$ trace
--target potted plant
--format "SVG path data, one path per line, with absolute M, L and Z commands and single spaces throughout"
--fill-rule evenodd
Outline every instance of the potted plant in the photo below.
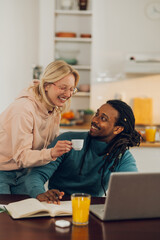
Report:
M 92 118 L 94 114 L 94 111 L 91 109 L 85 109 L 84 112 L 84 122 L 86 123 L 90 123 Z

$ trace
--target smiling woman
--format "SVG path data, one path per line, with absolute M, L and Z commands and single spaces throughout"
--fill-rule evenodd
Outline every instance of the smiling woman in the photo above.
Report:
M 0 166 L 0 193 L 7 194 L 22 194 L 26 193 L 24 184 L 23 184 L 25 176 L 28 172 L 27 168 L 44 165 L 51 161 L 55 161 L 58 157 L 71 150 L 72 146 L 70 141 L 59 141 L 52 149 L 47 149 L 47 147 L 59 133 L 59 129 L 61 113 L 70 103 L 70 99 L 74 92 L 79 80 L 79 73 L 64 61 L 56 61 L 49 64 L 45 70 L 40 80 L 34 80 L 32 85 L 27 89 L 23 90 L 19 97 L 2 113 L 0 115 L 0 157 L 1 161 Z
M 60 80 L 56 81 L 57 85 L 55 83 L 47 84 L 45 87 L 46 95 L 50 103 L 56 105 L 58 107 L 63 107 L 63 106 L 67 100 L 71 97 L 73 93 L 75 88 L 74 89 L 75 83 L 75 78 L 73 74 L 70 74 Z M 56 91 L 55 89 L 56 87 Z
M 76 92 L 76 87 L 78 83 L 79 79 L 79 75 L 77 71 L 65 62 L 60 60 L 57 60 L 57 61 L 50 63 L 47 67 L 43 75 L 42 76 L 39 86 L 33 87 L 36 94 L 40 100 L 44 101 L 49 111 L 52 111 L 55 107 L 56 106 L 64 110 L 67 105 L 71 103 L 68 101 L 74 92 Z M 69 93 L 68 89 L 71 90 Z

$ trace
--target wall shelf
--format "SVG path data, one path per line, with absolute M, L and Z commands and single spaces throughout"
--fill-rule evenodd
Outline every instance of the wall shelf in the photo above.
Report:
M 92 63 L 91 65 L 92 42 L 92 27 L 93 17 L 92 4 L 92 0 L 89 0 L 87 10 L 80 10 L 76 1 L 73 5 L 71 9 L 62 9 L 62 7 L 59 0 L 55 0 L 55 6 L 53 14 L 54 14 L 54 37 L 53 41 L 54 49 L 54 59 L 65 59 L 61 54 L 60 50 L 65 50 L 72 53 L 72 50 L 77 52 L 74 57 L 77 61 L 76 65 L 72 66 L 78 71 L 80 76 L 80 80 L 77 86 L 77 88 L 84 84 L 90 85 L 91 81 Z M 90 108 L 90 92 L 78 92 L 74 96 L 74 101 L 71 101 L 71 105 L 70 107 L 74 112 L 78 109 L 85 109 Z M 75 37 L 58 37 L 57 32 L 70 32 L 75 33 Z M 71 56 L 68 54 L 66 58 L 67 59 Z M 81 37 L 83 33 L 85 37 Z M 86 33 L 86 38 L 85 36 Z
M 86 66 L 88 65 L 73 65 L 74 68 L 78 70 L 86 70 L 90 71 L 91 70 L 91 66 L 90 65 Z
M 90 38 L 77 38 L 79 37 L 75 38 L 71 38 L 67 37 L 68 38 L 63 37 L 65 38 L 61 37 L 55 37 L 55 41 L 59 42 L 57 41 L 62 42 L 76 42 L 87 43 L 91 43 L 92 41 L 92 39 Z
M 72 96 L 74 97 L 90 97 L 90 92 L 78 92 L 74 95 Z
M 77 10 L 55 10 L 55 14 L 58 15 L 58 14 L 67 15 L 83 15 L 81 16 L 88 15 L 92 15 L 92 11 L 86 10 L 82 11 L 81 9 L 81 11 Z

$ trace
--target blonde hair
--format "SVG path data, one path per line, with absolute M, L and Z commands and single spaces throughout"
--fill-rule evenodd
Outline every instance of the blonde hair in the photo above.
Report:
M 49 102 L 49 101 L 46 95 L 45 88 L 47 84 L 56 82 L 56 81 L 60 80 L 66 76 L 70 74 L 73 74 L 75 78 L 75 85 L 76 87 L 79 81 L 79 73 L 71 66 L 64 61 L 60 60 L 56 60 L 56 61 L 50 63 L 46 68 L 40 80 L 40 84 L 36 84 L 32 87 L 35 94 L 38 99 L 46 104 L 48 110 L 54 110 L 52 109 L 56 106 Z M 67 100 L 64 106 L 65 107 L 60 108 L 60 111 L 63 111 L 70 106 L 70 100 L 71 99 Z

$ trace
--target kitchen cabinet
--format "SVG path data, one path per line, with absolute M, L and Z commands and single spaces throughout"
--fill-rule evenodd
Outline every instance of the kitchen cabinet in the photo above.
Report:
M 62 5 L 64 1 L 57 0 L 55 1 L 54 16 L 54 24 L 55 22 L 54 31 L 54 60 L 58 59 L 62 59 L 66 61 L 74 67 L 79 72 L 80 76 L 80 80 L 78 86 L 79 89 L 81 84 L 88 84 L 90 89 L 92 65 L 91 67 L 92 37 L 92 0 L 88 1 L 88 5 L 86 10 L 79 10 L 79 8 L 76 0 L 71 2 L 75 3 L 71 6 L 66 7 Z M 86 92 L 78 91 L 78 93 L 72 98 L 71 107 L 72 110 L 82 109 L 86 109 L 90 107 L 90 91 Z M 71 37 L 64 37 L 66 33 L 71 34 Z M 71 63 L 69 62 L 73 60 L 77 60 Z M 85 36 L 81 37 L 82 33 Z M 72 37 L 73 32 L 75 36 Z M 61 32 L 63 37 L 61 37 Z
M 160 172 L 160 145 L 159 147 L 155 146 L 151 147 L 147 147 L 143 146 L 145 147 L 136 147 L 130 148 L 130 151 L 133 155 L 136 161 L 138 169 L 141 172 Z
M 158 53 L 146 54 L 148 53 L 143 54 L 133 53 L 129 53 L 131 54 L 127 54 L 126 58 L 125 67 L 125 72 L 131 74 L 133 73 L 138 74 L 156 74 L 160 73 L 160 54 Z

